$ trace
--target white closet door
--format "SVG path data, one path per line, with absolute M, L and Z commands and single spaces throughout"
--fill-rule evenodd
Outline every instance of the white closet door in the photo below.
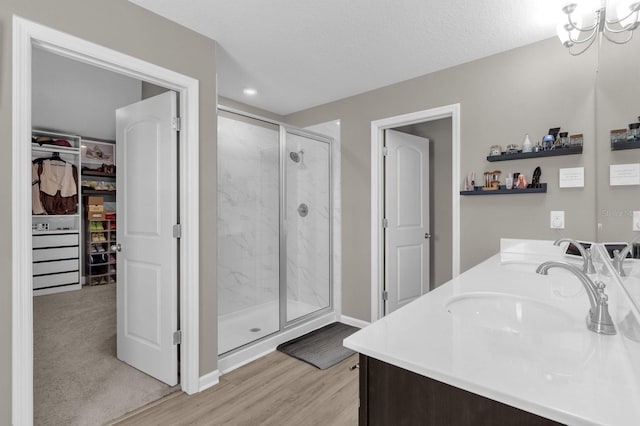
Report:
M 117 162 L 117 240 L 121 250 L 117 254 L 117 355 L 119 359 L 171 386 L 178 382 L 177 346 L 173 344 L 173 332 L 177 330 L 177 288 L 177 240 L 172 237 L 172 226 L 177 223 L 177 133 L 172 127 L 172 118 L 176 117 L 176 93 L 168 92 L 116 110 L 117 132 L 116 150 Z
M 386 129 L 385 144 L 388 153 L 385 160 L 385 216 L 389 223 L 385 231 L 385 286 L 387 293 L 387 299 L 385 305 L 385 313 L 389 313 L 408 303 L 429 291 L 429 252 L 430 248 L 429 217 L 429 139 Z

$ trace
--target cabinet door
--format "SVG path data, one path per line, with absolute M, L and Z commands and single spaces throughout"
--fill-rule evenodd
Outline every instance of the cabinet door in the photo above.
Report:
M 476 394 L 409 371 L 364 355 L 360 355 L 360 425 L 417 425 L 426 426 L 457 425 L 461 426 L 490 425 L 530 426 L 545 425 L 561 425 L 556 422 Z

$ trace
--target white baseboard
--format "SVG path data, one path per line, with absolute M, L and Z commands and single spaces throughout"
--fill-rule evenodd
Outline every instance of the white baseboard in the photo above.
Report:
M 213 371 L 199 378 L 199 393 L 219 383 L 219 378 L 220 374 L 218 369 Z
M 371 324 L 370 323 L 370 322 L 365 321 L 347 316 L 341 314 L 340 318 L 340 322 L 349 325 L 360 328 L 363 328 Z

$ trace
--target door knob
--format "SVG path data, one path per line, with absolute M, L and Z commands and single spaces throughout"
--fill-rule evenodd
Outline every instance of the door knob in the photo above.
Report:
M 432 236 L 430 233 L 425 233 L 425 239 L 430 239 Z
M 111 246 L 111 251 L 116 252 L 121 252 L 121 244 L 118 243 Z

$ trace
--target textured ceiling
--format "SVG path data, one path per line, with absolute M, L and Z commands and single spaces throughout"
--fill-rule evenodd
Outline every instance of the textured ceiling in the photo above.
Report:
M 134 3 L 216 40 L 218 44 L 218 79 L 220 95 L 280 114 L 287 114 L 398 82 L 545 39 L 554 36 L 561 0 L 270 0 L 129 0 Z M 259 94 L 249 98 L 241 92 L 246 87 L 256 88 Z

